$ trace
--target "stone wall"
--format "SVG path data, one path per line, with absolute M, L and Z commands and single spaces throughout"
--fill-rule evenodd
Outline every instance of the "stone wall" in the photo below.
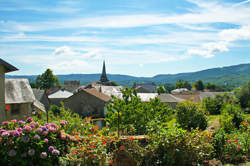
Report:
M 3 65 L 0 65 L 0 122 L 4 121 L 5 119 L 6 121 L 5 108 L 5 69 Z
M 6 112 L 7 121 L 8 120 L 15 119 L 20 120 L 24 120 L 28 117 L 31 116 L 32 111 L 31 104 L 32 103 L 23 103 L 21 104 L 7 104 L 9 105 L 11 110 Z

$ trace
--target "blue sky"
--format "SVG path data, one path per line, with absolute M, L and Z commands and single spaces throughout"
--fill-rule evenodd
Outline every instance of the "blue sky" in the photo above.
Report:
M 137 76 L 152 76 L 158 74 L 164 74 L 196 71 L 211 68 L 246 63 L 250 63 L 250 0 L 153 0 L 76 0 L 72 1 L 66 0 L 0 0 L 0 57 L 21 70 L 10 74 L 40 74 L 48 68 L 52 69 L 55 74 L 88 73 L 100 73 L 102 68 L 102 60 L 106 61 L 107 72 L 114 74 L 127 74 Z

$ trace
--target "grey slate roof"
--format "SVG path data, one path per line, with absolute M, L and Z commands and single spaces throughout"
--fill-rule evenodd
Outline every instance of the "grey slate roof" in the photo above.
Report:
M 35 101 L 35 97 L 31 88 L 28 80 L 26 79 L 5 79 L 5 100 L 6 104 L 10 104 L 25 103 L 32 103 Z
M 154 83 L 136 83 L 135 86 L 137 86 L 133 88 L 135 88 L 140 87 L 138 86 L 145 88 L 143 89 L 147 89 L 150 93 L 154 93 L 156 91 L 157 87 Z
M 69 97 L 73 95 L 74 94 L 65 90 L 58 90 L 58 91 L 54 93 L 49 95 L 48 98 L 51 99 L 64 99 Z
M 174 103 L 176 103 L 181 102 L 186 100 L 173 96 L 172 94 L 165 94 L 167 93 L 158 95 L 158 98 L 162 99 L 161 100 L 161 102 Z
M 15 71 L 18 70 L 17 68 L 10 64 L 0 58 L 0 65 L 3 65 L 6 69 L 6 73 L 9 72 Z
M 43 105 L 40 101 L 36 100 L 35 100 L 33 104 L 33 106 L 37 108 L 39 110 L 45 113 L 46 113 L 46 110 L 44 104 Z

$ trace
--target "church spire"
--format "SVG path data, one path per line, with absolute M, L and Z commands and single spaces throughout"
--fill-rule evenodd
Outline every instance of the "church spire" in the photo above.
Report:
M 102 74 L 100 78 L 100 82 L 104 83 L 109 81 L 106 74 L 105 61 L 103 61 L 103 65 Z

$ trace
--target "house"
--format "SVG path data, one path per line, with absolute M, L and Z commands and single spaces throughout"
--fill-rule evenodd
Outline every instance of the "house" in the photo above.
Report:
M 22 120 L 20 119 L 25 119 L 30 116 L 31 116 L 32 112 L 32 105 L 35 101 L 35 97 L 31 88 L 28 80 L 26 79 L 6 79 L 5 82 L 5 101 L 6 105 L 9 109 L 10 110 L 6 111 L 6 116 L 7 120 L 13 119 Z M 38 108 L 39 110 L 39 105 Z
M 137 90 L 138 93 L 155 93 L 157 88 L 158 87 L 154 84 L 156 83 L 151 82 L 153 83 L 134 83 L 133 88 Z
M 45 110 L 48 110 L 50 105 L 49 99 L 47 95 L 45 90 L 37 89 L 33 88 L 32 90 L 35 97 L 38 102 L 39 100 L 39 104 L 37 101 L 36 103 L 40 105 L 40 103 L 44 105 L 45 106 L 43 106 Z
M 68 91 L 63 89 L 59 89 L 59 90 L 53 93 L 48 96 L 50 103 L 51 104 L 55 105 L 60 106 L 60 104 L 64 99 L 68 98 L 74 94 Z
M 158 97 L 161 101 L 162 102 L 166 103 L 171 107 L 174 109 L 175 109 L 178 103 L 186 100 L 177 97 L 171 94 L 163 93 L 165 94 L 162 94 L 158 95 Z
M 178 88 L 180 89 L 175 89 L 171 91 L 171 94 L 188 94 L 190 91 L 186 88 Z
M 83 117 L 91 116 L 94 118 L 103 118 L 105 114 L 104 111 L 105 105 L 111 101 L 111 97 L 100 92 L 95 88 L 93 87 L 89 87 L 91 88 L 87 88 L 80 90 L 70 97 L 63 100 L 65 107 L 71 109 L 71 111 L 77 113 Z
M 6 73 L 18 70 L 18 69 L 5 61 L 0 58 L 0 122 L 1 122 L 5 120 L 6 120 L 5 105 L 5 73 Z
M 201 102 L 201 98 L 200 98 L 199 94 L 172 94 L 174 97 L 179 98 L 184 100 L 188 100 L 194 102 Z

